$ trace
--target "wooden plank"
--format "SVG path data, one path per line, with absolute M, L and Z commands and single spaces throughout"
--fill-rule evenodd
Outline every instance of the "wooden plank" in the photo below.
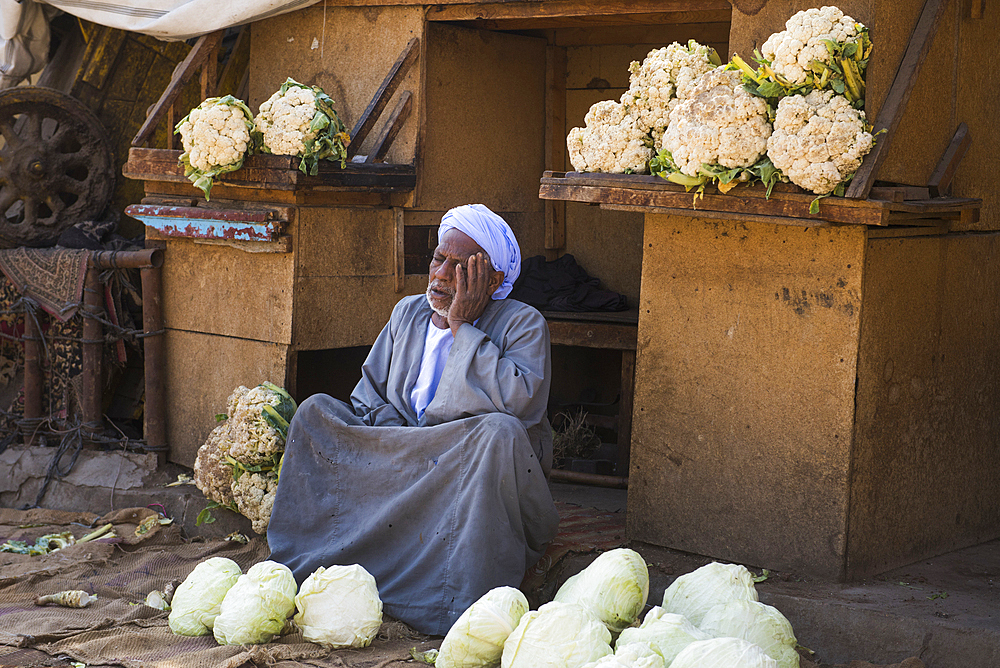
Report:
M 986 0 L 969 0 L 969 18 L 974 19 L 980 19 L 984 18 L 985 14 Z
M 160 121 L 166 115 L 186 83 L 194 76 L 194 72 L 216 53 L 223 31 L 217 31 L 201 36 L 197 41 L 185 59 L 175 69 L 170 82 L 156 103 L 152 108 L 144 123 L 132 141 L 132 146 L 139 146 L 146 143 Z
M 405 286 L 405 253 L 404 246 L 405 226 L 404 222 L 405 216 L 405 211 L 401 206 L 394 208 L 394 243 L 393 247 L 394 259 L 395 292 L 399 293 L 403 291 Z
M 659 46 L 667 42 L 660 40 L 653 42 L 645 42 L 648 36 L 667 26 L 681 30 L 686 24 L 683 19 L 687 18 L 695 25 L 712 23 L 720 14 L 719 10 L 710 10 L 703 12 L 688 12 L 611 15 L 580 15 L 524 17 L 459 21 L 457 25 L 479 29 L 512 31 L 513 30 L 546 30 L 559 32 L 574 31 L 579 37 L 581 32 L 594 32 L 612 30 L 610 36 L 619 38 L 618 42 L 606 41 L 601 43 L 655 43 Z M 631 38 L 621 38 L 632 29 L 636 34 Z M 554 38 L 549 43 L 565 45 L 559 38 Z M 728 41 L 728 34 L 723 38 L 724 42 Z M 728 11 L 724 20 L 728 21 Z
M 427 9 L 427 20 L 434 21 L 501 20 L 524 19 L 536 19 L 562 17 L 615 17 L 620 22 L 624 16 L 631 14 L 650 14 L 718 10 L 732 11 L 730 4 L 723 0 L 673 0 L 667 4 L 659 0 L 604 0 L 598 3 L 588 0 L 549 0 L 545 2 L 509 2 L 454 4 L 434 4 Z
M 724 58 L 728 48 L 731 12 L 727 10 L 715 10 L 710 12 L 696 12 L 624 17 L 641 19 L 642 23 L 623 25 L 594 25 L 563 27 L 556 28 L 551 43 L 558 46 L 646 44 L 650 50 L 675 41 L 682 42 L 687 39 L 696 39 L 700 44 L 714 46 Z
M 642 213 L 662 214 L 679 216 L 708 218 L 716 220 L 731 220 L 743 222 L 748 221 L 768 224 L 798 226 L 803 227 L 829 227 L 832 223 L 822 220 L 818 221 L 795 218 L 780 218 L 770 215 L 765 215 L 729 212 L 716 211 L 704 212 L 706 211 L 693 212 L 689 209 L 658 207 L 600 204 L 601 209 L 617 211 L 626 211 Z
M 638 322 L 639 315 L 637 310 L 588 312 L 554 311 L 542 310 L 542 315 L 549 321 L 567 320 L 572 321 L 627 324 L 635 326 Z
M 887 153 L 887 147 L 891 144 L 924 61 L 936 34 L 949 0 L 926 0 L 921 14 L 911 34 L 908 46 L 901 61 L 892 84 L 878 114 L 874 127 L 874 132 L 886 131 L 879 137 L 874 148 L 864 159 L 846 191 L 846 198 L 866 199 L 873 184 L 879 168 Z
M 83 68 L 80 78 L 87 83 L 99 89 L 103 88 L 108 76 L 117 62 L 118 56 L 127 35 L 126 31 L 105 27 L 95 34 L 94 39 L 89 42 L 84 55 Z
M 860 207 L 839 205 L 842 199 L 827 198 L 821 202 L 819 214 L 809 214 L 811 199 L 806 196 L 794 199 L 762 198 L 730 194 L 722 195 L 706 193 L 702 196 L 669 190 L 646 190 L 576 185 L 556 185 L 542 182 L 538 196 L 543 199 L 557 199 L 602 204 L 653 207 L 686 210 L 686 215 L 696 217 L 711 217 L 721 212 L 743 215 L 758 215 L 855 224 L 884 225 L 888 210 L 882 206 Z
M 239 89 L 248 70 L 250 50 L 250 33 L 249 26 L 242 26 L 239 34 L 226 62 L 225 66 L 218 80 L 217 94 L 221 96 L 232 94 L 242 99 L 246 99 L 238 95 Z
M 375 141 L 365 161 L 367 164 L 383 162 L 384 158 L 403 125 L 410 115 L 412 107 L 412 94 L 408 91 L 404 91 L 401 95 L 399 101 L 387 121 L 382 131 Z
M 971 136 L 966 123 L 962 122 L 958 127 L 953 138 L 928 181 L 929 197 L 937 197 L 945 195 L 950 191 L 951 182 L 960 163 L 971 145 Z
M 617 473 L 621 476 L 627 476 L 629 472 L 632 423 L 632 415 L 634 400 L 634 386 L 636 351 L 632 350 L 623 350 L 621 356 L 621 379 L 618 421 L 617 456 Z
M 550 342 L 554 345 L 561 345 L 624 350 L 635 350 L 637 345 L 637 327 L 633 325 L 625 325 L 606 323 L 593 323 L 566 321 L 547 321 L 550 334 Z
M 382 111 L 417 58 L 419 51 L 419 37 L 414 37 L 407 43 L 398 59 L 393 65 L 369 104 L 351 131 L 351 142 L 348 148 L 348 157 L 355 155 L 369 134 Z
M 546 49 L 545 142 L 545 169 L 563 169 L 566 165 L 566 91 L 567 53 L 565 48 L 549 45 Z M 545 234 L 544 245 L 547 250 L 562 249 L 566 244 L 566 207 L 565 202 L 549 200 L 545 204 Z
M 274 241 L 249 241 L 217 239 L 183 238 L 167 235 L 154 228 L 146 226 L 145 238 L 147 241 L 151 240 L 177 242 L 189 242 L 208 245 L 224 246 L 251 253 L 292 253 L 292 237 L 288 235 L 279 235 Z
M 869 197 L 872 199 L 889 201 L 894 202 L 901 202 L 909 200 L 925 200 L 931 197 L 929 189 L 925 188 L 910 186 L 876 186 L 871 189 Z
M 221 44 L 221 33 L 220 38 L 205 60 L 200 73 L 200 81 L 201 99 L 204 100 L 210 97 L 215 97 L 218 86 L 218 72 L 217 74 L 219 48 Z

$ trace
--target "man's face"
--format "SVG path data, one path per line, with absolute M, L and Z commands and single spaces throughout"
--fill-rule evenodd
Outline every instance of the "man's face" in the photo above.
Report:
M 447 318 L 455 294 L 456 282 L 455 266 L 460 264 L 466 270 L 469 257 L 477 253 L 483 253 L 484 258 L 488 257 L 484 250 L 470 237 L 457 229 L 451 228 L 440 238 L 439 243 L 434 252 L 429 271 L 429 282 L 426 294 L 430 306 L 439 316 Z

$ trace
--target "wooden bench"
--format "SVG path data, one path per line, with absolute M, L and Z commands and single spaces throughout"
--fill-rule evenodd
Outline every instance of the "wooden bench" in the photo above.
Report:
M 627 477 L 630 450 L 638 315 L 638 311 L 608 312 L 569 312 L 541 311 L 548 323 L 551 344 L 592 348 L 612 349 L 621 351 L 621 378 L 619 408 L 617 419 L 617 456 L 616 469 L 623 478 Z M 595 478 L 607 478 L 610 476 L 589 476 Z

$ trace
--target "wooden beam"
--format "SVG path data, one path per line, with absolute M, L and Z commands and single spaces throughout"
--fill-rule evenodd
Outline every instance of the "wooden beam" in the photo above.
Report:
M 395 139 L 411 112 L 412 104 L 412 96 L 410 91 L 404 91 L 401 95 L 399 101 L 387 121 L 382 131 L 375 141 L 371 150 L 365 160 L 366 163 L 382 162 Z
M 382 83 L 369 104 L 351 131 L 351 142 L 348 148 L 348 158 L 353 157 L 361 147 L 387 103 L 395 92 L 410 68 L 416 60 L 419 53 L 419 38 L 415 37 L 410 40 Z
M 874 125 L 874 132 L 886 131 L 878 137 L 876 145 L 863 161 L 846 192 L 847 198 L 862 199 L 867 197 L 876 177 L 877 172 L 891 145 L 923 63 L 931 47 L 949 0 L 927 0 L 913 30 L 907 47 L 896 73 L 894 80 L 880 109 Z
M 394 233 L 394 264 L 395 292 L 399 293 L 403 291 L 405 286 L 405 252 L 404 245 L 405 223 L 405 210 L 401 207 L 393 208 L 395 228 Z
M 721 10 L 731 11 L 731 4 L 724 0 L 672 0 L 668 3 L 661 0 L 604 0 L 597 2 L 590 0 L 550 0 L 543 2 L 511 2 L 451 4 L 437 4 L 429 6 L 426 15 L 428 20 L 435 21 L 500 20 L 581 17 L 621 17 L 631 14 L 664 14 L 678 12 Z
M 966 125 L 963 121 L 958 127 L 953 138 L 927 183 L 930 197 L 937 197 L 945 195 L 949 192 L 952 180 L 962 159 L 968 150 L 971 143 L 971 136 Z
M 196 71 L 207 62 L 209 58 L 215 57 L 224 31 L 217 31 L 204 35 L 199 38 L 185 59 L 175 69 L 171 80 L 157 102 L 151 108 L 144 123 L 132 141 L 132 146 L 142 146 L 149 140 L 157 125 L 167 113 L 169 109 L 184 87 L 191 79 Z M 168 134 L 173 131 L 170 127 Z
M 968 0 L 969 4 L 968 13 L 969 19 L 981 19 L 985 17 L 986 0 Z
M 544 161 L 546 169 L 559 170 L 566 169 L 566 91 L 567 53 L 564 47 L 548 46 L 546 50 L 545 138 Z M 544 242 L 546 250 L 557 250 L 565 247 L 566 230 L 566 204 L 561 201 L 546 201 L 545 206 L 545 237 Z

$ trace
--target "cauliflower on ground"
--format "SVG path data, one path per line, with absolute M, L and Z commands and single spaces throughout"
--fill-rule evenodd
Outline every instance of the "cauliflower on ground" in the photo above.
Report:
M 785 30 L 771 35 L 761 47 L 761 51 L 775 73 L 796 84 L 805 83 L 813 61 L 829 64 L 833 57 L 824 40 L 841 43 L 857 38 L 861 26 L 835 6 L 826 6 L 798 12 L 786 21 Z
M 261 535 L 265 535 L 267 530 L 279 479 L 276 474 L 271 471 L 266 473 L 245 473 L 232 483 L 232 494 L 236 505 L 240 513 L 252 521 L 252 530 Z
M 635 114 L 639 129 L 653 138 L 655 148 L 659 149 L 663 131 L 669 123 L 669 112 L 686 98 L 698 77 L 716 68 L 722 63 L 713 49 L 692 40 L 685 46 L 675 42 L 666 47 L 651 50 L 641 64 L 634 60 L 630 66 L 630 86 L 619 101 Z
M 237 511 L 253 521 L 254 531 L 263 534 L 266 530 L 280 471 L 280 463 L 286 441 L 288 425 L 297 408 L 293 399 L 281 388 L 266 382 L 252 389 L 242 386 L 236 388 L 227 400 L 228 416 L 217 416 L 226 419 L 212 431 L 207 440 L 199 449 L 195 465 L 195 483 L 206 497 L 218 504 Z
M 636 118 L 622 105 L 612 100 L 595 103 L 585 117 L 586 128 L 573 128 L 567 136 L 567 144 L 570 160 L 575 170 L 581 172 L 632 173 L 644 173 L 652 151 L 646 144 L 646 134 L 637 127 Z
M 228 428 L 223 437 L 223 447 L 231 457 L 245 465 L 255 466 L 272 460 L 273 456 L 284 451 L 284 436 L 265 419 L 263 411 L 265 405 L 277 407 L 281 405 L 283 397 L 262 385 L 249 390 L 242 386 L 233 393 L 241 395 L 231 408 L 226 424 Z
M 692 177 L 699 176 L 703 165 L 720 165 L 729 169 L 753 166 L 767 150 L 767 142 L 772 130 L 768 118 L 766 101 L 747 92 L 742 86 L 742 76 L 739 71 L 719 68 L 702 76 L 692 88 L 688 99 L 682 102 L 671 112 L 669 125 L 663 137 L 663 148 L 669 152 L 680 172 Z
M 194 481 L 198 489 L 209 499 L 223 506 L 231 506 L 234 501 L 231 488 L 233 478 L 231 466 L 227 464 L 224 456 L 226 452 L 222 447 L 225 434 L 229 427 L 224 423 L 214 428 L 205 444 L 199 448 L 194 466 Z
M 783 98 L 779 103 L 774 123 L 774 131 L 767 143 L 767 153 L 773 164 L 795 184 L 820 195 L 831 193 L 860 167 L 862 159 L 873 147 L 873 137 L 867 129 L 864 112 L 853 108 L 847 99 L 830 91 L 816 90 L 805 96 L 794 95 Z
M 252 148 L 251 131 L 254 126 L 249 108 L 240 100 L 230 95 L 220 98 L 208 98 L 175 125 L 175 134 L 180 134 L 184 151 L 179 160 L 185 168 L 185 176 L 204 192 L 208 200 L 215 176 L 241 168 L 247 151 Z
M 318 161 L 322 159 L 339 160 L 342 168 L 346 165 L 347 147 L 350 141 L 349 136 L 334 107 L 332 99 L 318 86 L 306 86 L 289 78 L 270 98 L 261 105 L 255 121 L 256 129 L 263 135 L 263 149 L 271 154 L 297 156 L 301 158 L 299 170 L 312 176 L 318 174 Z

